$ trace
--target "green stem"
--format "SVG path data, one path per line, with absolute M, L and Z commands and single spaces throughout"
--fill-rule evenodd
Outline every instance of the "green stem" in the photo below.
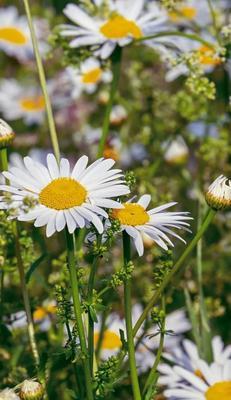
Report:
M 132 324 L 132 315 L 131 292 L 131 278 L 127 279 L 125 277 L 124 288 L 125 312 L 126 330 L 128 349 L 130 372 L 134 400 L 141 400 L 141 396 L 137 372 L 136 367 L 135 350 L 133 337 Z M 131 255 L 130 238 L 128 234 L 124 230 L 123 235 L 123 242 L 124 264 L 125 268 L 131 259 Z
M 110 93 L 110 97 L 106 108 L 103 124 L 102 134 L 100 139 L 97 156 L 102 157 L 109 132 L 110 120 L 110 116 L 114 101 L 118 85 L 120 74 L 120 70 L 122 54 L 122 48 L 118 46 L 112 55 L 112 71 L 113 77 L 111 85 Z
M 2 171 L 6 171 L 8 168 L 8 163 L 7 148 L 2 148 L 0 151 L 1 155 L 0 153 L 1 163 L 1 169 Z
M 152 39 L 155 39 L 167 36 L 176 36 L 183 37 L 188 39 L 193 40 L 200 42 L 205 45 L 211 48 L 215 47 L 213 46 L 215 45 L 211 43 L 198 36 L 195 34 L 187 34 L 182 32 L 176 31 L 164 31 L 166 32 L 162 32 L 148 36 L 144 36 L 138 39 L 136 39 L 136 42 L 139 42 Z
M 60 156 L 60 151 L 59 146 L 56 129 L 54 119 L 53 113 L 50 100 L 48 93 L 46 81 L 45 73 L 42 61 L 39 50 L 38 42 L 36 36 L 35 30 L 33 24 L 32 17 L 30 9 L 29 0 L 23 0 L 26 13 L 27 17 L 33 45 L 37 66 L 40 82 L 44 98 L 46 108 L 48 123 L 50 134 L 52 144 L 55 156 L 59 162 Z
M 208 5 L 210 12 L 214 28 L 217 40 L 218 40 L 218 43 L 220 43 L 219 30 L 217 24 L 216 16 L 211 0 L 207 0 Z
M 154 364 L 149 374 L 143 390 L 143 396 L 148 390 L 147 397 L 150 398 L 149 393 L 153 392 L 153 385 L 155 381 L 156 374 L 157 368 L 160 362 L 164 346 L 165 330 L 165 320 L 164 318 L 163 324 L 161 328 L 160 338 L 158 351 L 155 359 Z M 163 295 L 162 300 L 162 308 L 165 312 L 165 299 Z
M 142 314 L 138 320 L 133 330 L 133 335 L 135 336 L 142 324 L 144 322 L 153 306 L 159 299 L 163 291 L 169 283 L 173 277 L 179 270 L 185 260 L 195 247 L 205 232 L 212 221 L 216 213 L 216 210 L 209 209 L 209 210 L 200 228 L 195 236 L 189 244 L 174 266 L 170 273 L 166 276 L 159 288 L 152 297 L 146 307 Z
M 31 312 L 29 296 L 26 284 L 24 268 L 21 252 L 21 248 L 19 238 L 19 229 L 17 221 L 13 221 L 14 226 L 14 230 L 15 244 L 17 264 L 19 273 L 20 281 L 21 288 L 23 297 L 24 305 L 25 310 L 27 318 L 27 326 L 29 339 L 32 352 L 35 362 L 37 369 L 39 366 L 40 362 L 39 355 L 35 338 L 35 334 L 32 316 Z
M 70 279 L 72 291 L 74 310 L 77 326 L 80 344 L 81 349 L 82 353 L 82 362 L 84 371 L 85 379 L 86 390 L 87 400 L 93 400 L 93 396 L 91 375 L 89 362 L 88 357 L 88 352 L 87 348 L 83 322 L 82 317 L 82 312 L 81 308 L 79 288 L 79 284 L 77 276 L 75 254 L 75 248 L 74 235 L 69 234 L 68 230 L 66 229 L 67 254 L 69 271 L 70 275 Z

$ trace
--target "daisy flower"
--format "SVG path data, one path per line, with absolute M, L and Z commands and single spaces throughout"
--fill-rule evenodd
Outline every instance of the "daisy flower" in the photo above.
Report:
M 174 365 L 177 365 L 193 373 L 197 376 L 202 377 L 202 374 L 200 370 L 200 357 L 196 345 L 191 341 L 185 338 L 181 344 L 181 347 L 179 343 L 174 346 L 168 348 L 167 352 L 163 353 L 163 357 Z M 218 364 L 222 366 L 225 362 L 231 358 L 231 346 L 225 347 L 222 339 L 218 336 L 213 338 L 211 343 L 213 356 L 213 361 Z M 176 374 L 174 370 L 170 365 L 166 364 L 161 364 L 158 368 L 160 373 L 162 374 L 159 379 L 159 384 L 169 386 L 174 385 L 182 379 Z
M 70 47 L 75 48 L 86 46 L 97 46 L 100 48 L 94 53 L 104 59 L 108 58 L 112 53 L 117 45 L 122 47 L 143 36 L 148 32 L 150 34 L 156 31 L 166 19 L 165 13 L 156 6 L 154 11 L 145 10 L 146 2 L 143 0 L 136 0 L 132 1 L 126 0 L 111 0 L 109 3 L 109 12 L 107 17 L 90 16 L 81 8 L 74 4 L 69 4 L 65 7 L 64 14 L 76 25 L 70 25 L 66 24 L 61 26 L 61 36 L 72 37 L 70 43 Z
M 188 230 L 189 225 L 186 221 L 193 218 L 187 216 L 189 212 L 165 212 L 166 209 L 176 204 L 175 202 L 168 203 L 147 211 L 146 210 L 151 200 L 151 195 L 143 195 L 137 203 L 128 202 L 123 204 L 124 208 L 120 209 L 114 209 L 111 214 L 111 218 L 119 220 L 122 230 L 125 230 L 132 239 L 139 255 L 142 256 L 144 251 L 144 246 L 141 233 L 144 233 L 151 237 L 153 241 L 157 243 L 162 249 L 167 250 L 169 246 L 174 246 L 166 233 L 175 237 L 181 240 L 185 243 L 186 242 L 170 228 L 174 228 Z
M 167 12 L 168 18 L 170 23 L 177 25 L 189 26 L 194 24 L 199 25 L 202 27 L 209 25 L 211 22 L 211 16 L 207 0 L 184 0 L 179 2 L 174 10 Z
M 8 146 L 12 143 L 15 137 L 15 134 L 12 129 L 4 120 L 0 119 L 0 149 Z
M 112 77 L 111 71 L 104 70 L 99 61 L 95 57 L 90 57 L 83 62 L 78 69 L 70 67 L 67 68 L 67 74 L 69 77 L 70 83 L 72 87 L 72 98 L 78 98 L 84 91 L 90 94 L 94 93 L 96 90 L 98 85 L 102 82 L 107 83 L 111 81 Z
M 231 180 L 222 175 L 220 175 L 209 187 L 205 195 L 206 200 L 209 206 L 217 210 L 220 209 L 229 209 L 231 206 Z
M 164 394 L 167 399 L 200 400 L 216 400 L 220 399 L 225 400 L 230 400 L 231 396 L 231 360 L 226 360 L 222 365 L 215 362 L 209 365 L 201 359 L 198 363 L 199 369 L 201 372 L 201 377 L 195 375 L 195 373 L 188 371 L 181 367 L 177 366 L 173 367 L 173 369 L 180 379 L 180 383 L 177 383 L 172 387 L 164 391 Z
M 19 16 L 18 12 L 16 7 L 12 6 L 13 7 L 0 8 L 0 49 L 9 55 L 17 58 L 20 62 L 24 62 L 29 61 L 34 57 L 33 48 L 29 28 L 26 16 Z M 44 40 L 47 36 L 48 30 L 46 21 L 42 20 L 34 20 L 37 37 L 39 40 L 40 53 L 43 54 L 48 50 L 48 47 Z
M 24 86 L 20 84 L 14 79 L 4 79 L 0 81 L 0 111 L 3 115 L 6 120 L 16 120 L 22 118 L 26 123 L 30 124 L 37 123 L 39 124 L 43 121 L 45 113 L 45 102 L 42 94 L 40 90 L 36 87 L 28 86 Z
M 13 390 L 9 388 L 5 388 L 4 390 L 0 391 L 0 400 L 20 400 L 20 399 Z
M 36 324 L 38 324 L 41 331 L 48 331 L 55 316 L 57 311 L 57 306 L 55 301 L 46 300 L 43 303 L 40 307 L 37 307 L 33 313 L 33 319 Z
M 113 105 L 110 116 L 110 121 L 111 125 L 118 126 L 127 119 L 128 115 L 127 110 L 121 105 L 115 105 L 114 107 Z
M 88 156 L 82 156 L 77 162 L 71 172 L 69 161 L 63 157 L 58 165 L 53 154 L 48 154 L 47 159 L 47 167 L 29 157 L 24 158 L 24 168 L 10 167 L 9 171 L 2 174 L 10 181 L 10 185 L 1 185 L 0 188 L 3 192 L 8 192 L 12 193 L 12 201 L 18 203 L 18 220 L 23 221 L 29 221 L 33 220 L 36 227 L 46 226 L 46 234 L 48 238 L 56 232 L 60 232 L 67 226 L 69 232 L 73 233 L 76 228 L 82 228 L 91 223 L 95 226 L 99 233 L 103 233 L 103 225 L 98 215 L 100 215 L 106 218 L 107 214 L 102 208 L 124 207 L 119 203 L 112 199 L 129 193 L 129 189 L 124 183 L 123 176 L 120 169 L 111 169 L 116 161 L 109 159 L 99 159 L 87 167 L 88 161 Z M 22 208 L 24 201 L 28 197 L 38 204 L 32 210 L 27 213 L 23 212 Z M 6 204 L 4 198 L 0 198 L 0 208 L 5 208 Z
M 179 136 L 174 140 L 165 144 L 166 150 L 164 156 L 165 161 L 169 163 L 170 164 L 180 164 L 185 163 L 188 157 L 189 153 L 188 147 L 187 146 L 184 140 L 181 136 Z

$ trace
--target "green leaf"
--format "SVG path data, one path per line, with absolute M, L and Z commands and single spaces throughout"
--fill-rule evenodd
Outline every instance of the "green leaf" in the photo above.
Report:
M 27 285 L 32 275 L 37 268 L 45 259 L 48 255 L 47 253 L 43 253 L 41 256 L 32 263 L 29 269 L 26 273 L 25 280 L 26 278 L 26 280 Z

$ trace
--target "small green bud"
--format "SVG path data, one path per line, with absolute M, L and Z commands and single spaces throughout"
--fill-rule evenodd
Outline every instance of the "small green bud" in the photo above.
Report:
M 43 398 L 44 392 L 43 386 L 38 382 L 36 381 L 30 380 L 26 380 L 22 383 L 20 392 L 19 394 L 21 399 L 24 400 L 40 400 Z
M 207 202 L 207 203 L 211 208 L 215 210 L 219 210 L 230 209 L 231 207 L 231 180 L 222 175 L 220 175 L 209 187 L 206 193 L 205 194 L 205 198 Z

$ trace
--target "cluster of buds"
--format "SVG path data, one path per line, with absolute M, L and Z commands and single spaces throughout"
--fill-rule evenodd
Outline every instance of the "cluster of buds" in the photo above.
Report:
M 10 146 L 14 139 L 15 135 L 15 134 L 12 129 L 4 120 L 0 119 L 0 149 Z
M 205 194 L 205 196 L 207 203 L 211 208 L 215 210 L 219 210 L 230 209 L 231 207 L 231 180 L 222 175 L 220 175 L 209 187 Z

